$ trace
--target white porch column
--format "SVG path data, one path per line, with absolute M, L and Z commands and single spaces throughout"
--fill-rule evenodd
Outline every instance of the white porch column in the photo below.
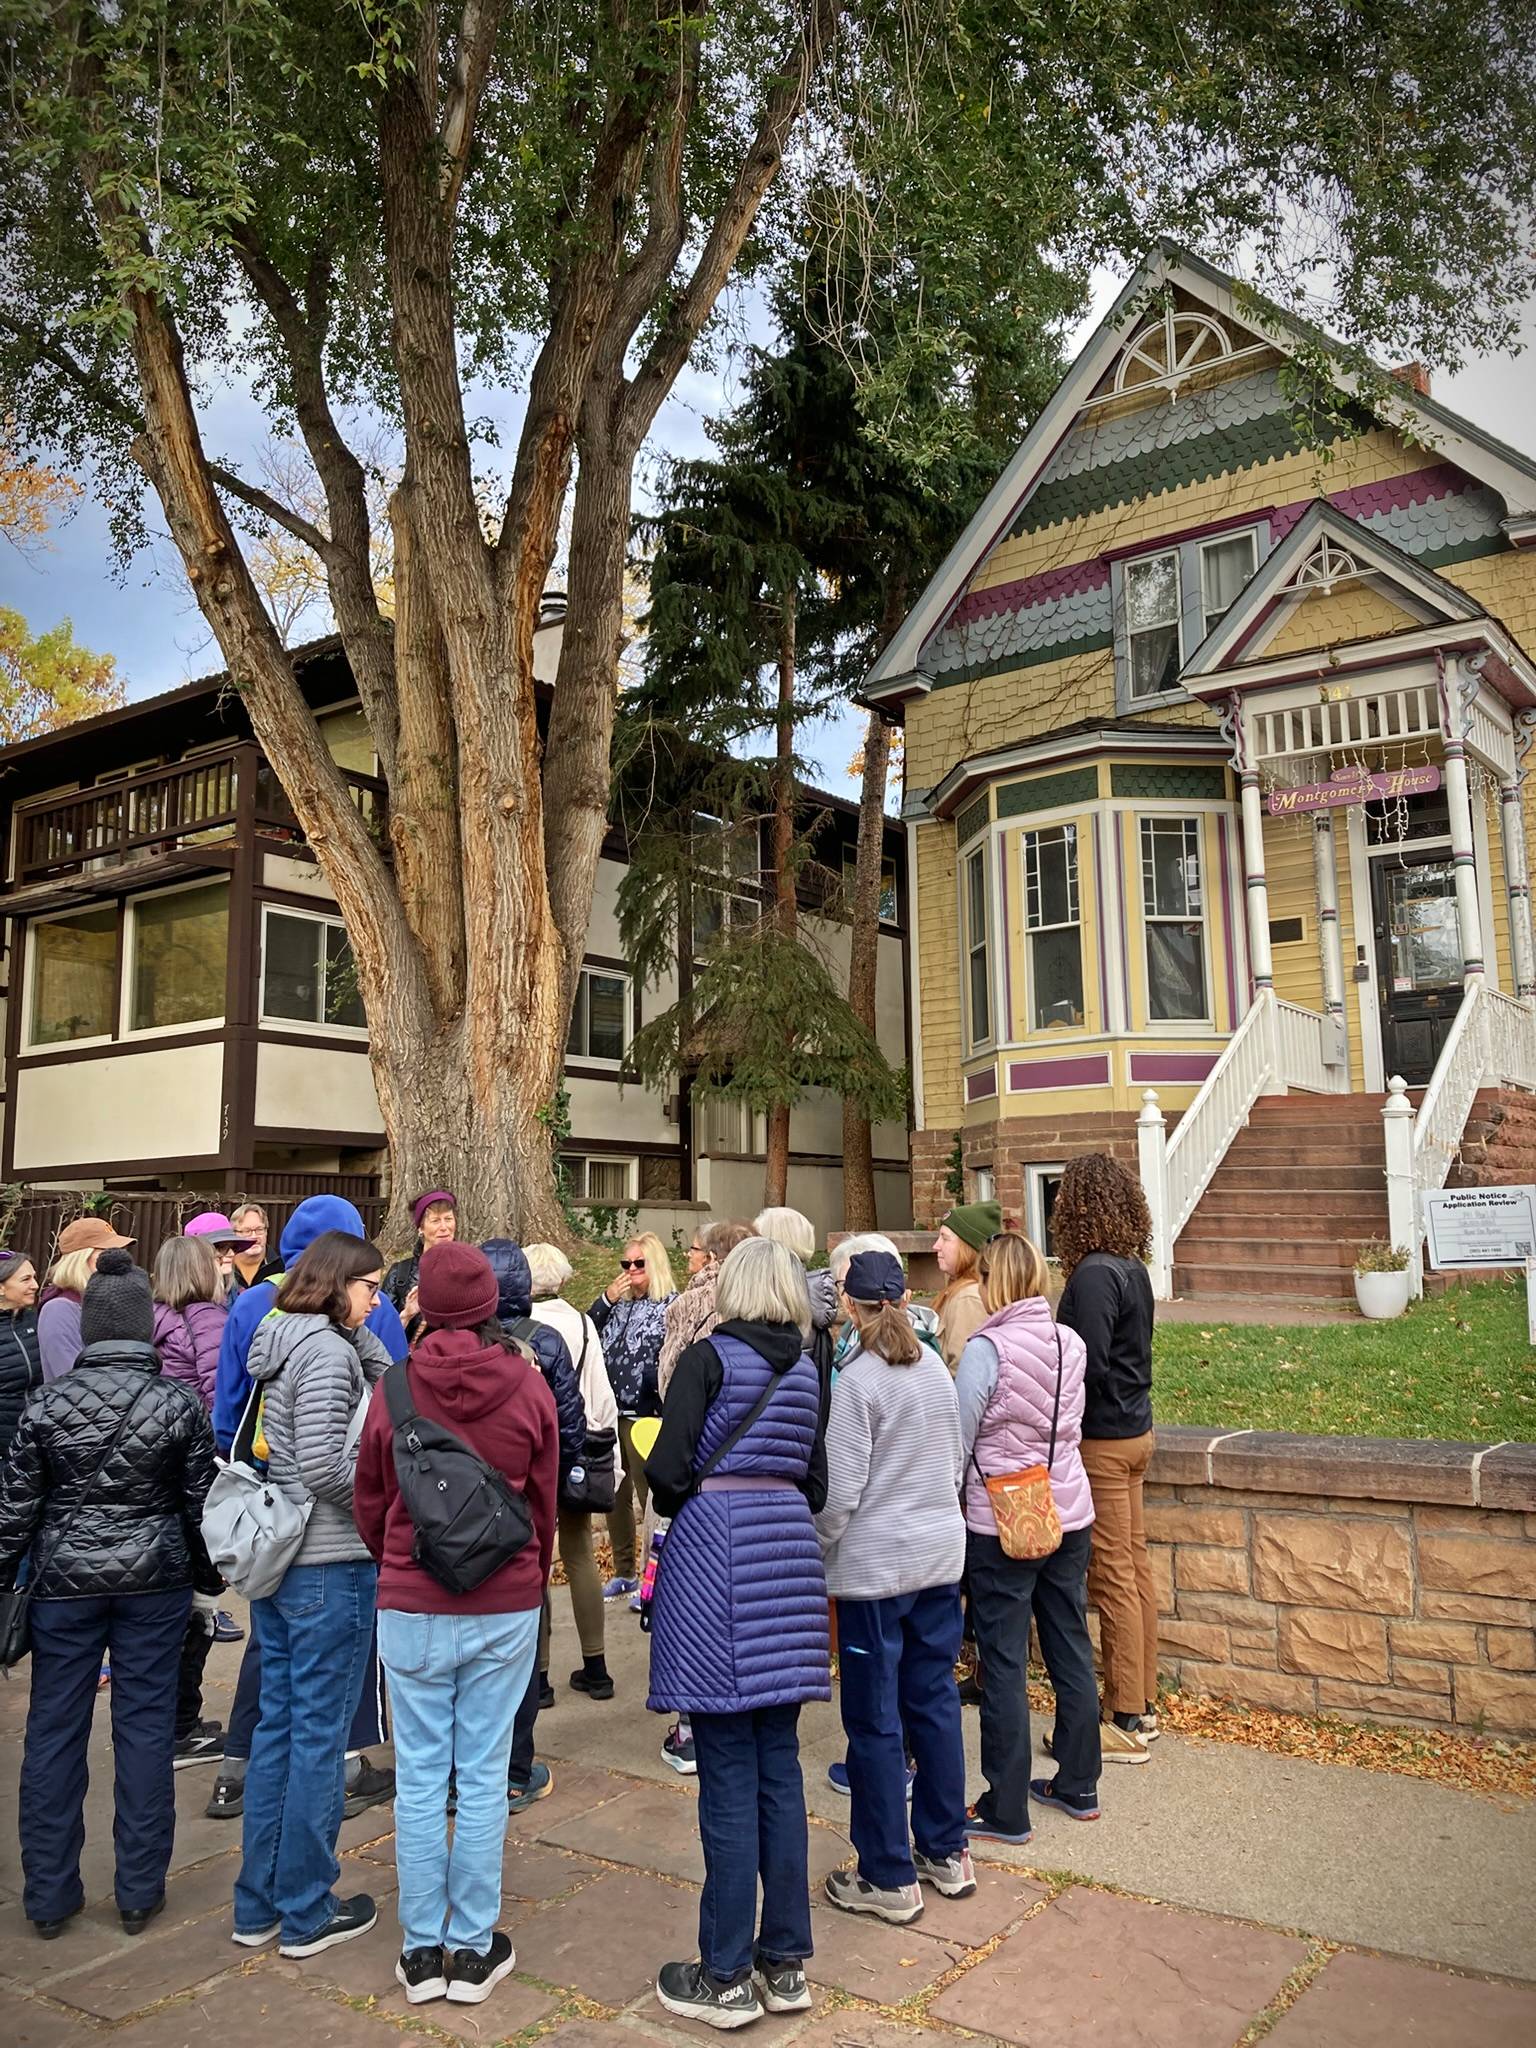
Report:
M 1250 968 L 1255 994 L 1274 985 L 1269 929 L 1269 912 L 1263 843 L 1263 805 L 1257 772 L 1246 768 L 1241 772 L 1241 806 Z
M 1414 1169 L 1413 1136 L 1416 1113 L 1401 1076 L 1394 1076 L 1389 1079 L 1387 1099 L 1383 1107 L 1385 1160 L 1389 1216 L 1389 1243 L 1408 1251 L 1411 1293 L 1416 1297 L 1422 1293 L 1422 1260 L 1419 1234 L 1418 1203 Z
M 1504 866 L 1509 902 L 1509 922 L 1514 990 L 1518 997 L 1528 1000 L 1536 996 L 1536 946 L 1533 941 L 1530 886 L 1521 802 L 1522 775 L 1501 782 L 1500 795 Z
M 1316 897 L 1319 928 L 1324 1011 L 1334 1028 L 1334 1058 L 1325 1057 L 1330 1065 L 1347 1066 L 1347 1032 L 1345 1020 L 1345 985 L 1340 924 L 1334 826 L 1331 812 L 1325 810 L 1315 814 L 1313 847 Z
M 1477 884 L 1471 807 L 1464 738 L 1463 692 L 1477 690 L 1478 678 L 1458 667 L 1459 689 L 1448 689 L 1442 657 L 1436 657 L 1441 669 L 1440 698 L 1445 760 L 1444 777 L 1447 799 L 1464 980 L 1483 975 L 1485 962 Z
M 1167 1300 L 1172 1295 L 1172 1253 L 1170 1230 L 1166 1119 L 1161 1111 L 1156 1090 L 1148 1089 L 1143 1094 L 1143 1105 L 1137 1120 L 1138 1160 L 1139 1177 L 1148 1203 L 1152 1227 L 1148 1269 L 1155 1300 Z

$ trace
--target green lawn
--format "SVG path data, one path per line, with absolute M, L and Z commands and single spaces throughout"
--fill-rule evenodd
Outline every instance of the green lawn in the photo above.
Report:
M 1154 1341 L 1154 1403 L 1158 1421 L 1313 1433 L 1492 1441 L 1536 1439 L 1536 1352 L 1527 1341 L 1524 1277 L 1466 1287 L 1418 1304 L 1392 1323 L 1353 1322 L 1312 1328 L 1188 1324 L 1160 1324 Z

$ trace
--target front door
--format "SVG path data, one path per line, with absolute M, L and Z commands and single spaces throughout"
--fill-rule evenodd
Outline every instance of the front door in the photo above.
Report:
M 1414 856 L 1407 853 L 1371 861 L 1384 1071 L 1388 1077 L 1400 1074 L 1410 1086 L 1426 1086 L 1460 1005 L 1463 963 L 1452 859 L 1445 853 Z

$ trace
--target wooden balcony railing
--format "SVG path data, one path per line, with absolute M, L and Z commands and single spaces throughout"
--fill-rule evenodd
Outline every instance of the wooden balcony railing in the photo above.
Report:
M 246 818 L 261 835 L 303 844 L 303 834 L 275 772 L 255 745 L 246 741 L 66 796 L 34 799 L 16 806 L 16 886 L 50 880 L 98 866 L 115 866 L 235 838 Z M 343 769 L 356 808 L 381 846 L 387 846 L 386 793 L 382 779 Z

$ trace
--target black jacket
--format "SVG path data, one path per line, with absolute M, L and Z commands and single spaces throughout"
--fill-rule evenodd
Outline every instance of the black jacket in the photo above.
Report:
M 27 1395 L 42 1384 L 35 1307 L 11 1311 L 0 1311 L 0 1463 L 4 1460 L 14 1436 Z
M 410 1292 L 417 1285 L 420 1261 L 424 1247 L 419 1236 L 412 1254 L 391 1264 L 384 1275 L 381 1292 L 391 1303 L 403 1320 L 405 1302 Z
M 210 1591 L 217 1587 L 197 1525 L 216 1466 L 209 1420 L 193 1389 L 163 1377 L 155 1347 L 135 1341 L 106 1341 L 87 1346 L 72 1371 L 36 1392 L 26 1404 L 0 1483 L 0 1584 L 12 1584 L 23 1556 L 34 1549 L 37 1597 L 98 1597 L 171 1591 L 193 1584 Z M 128 1426 L 77 1513 L 71 1512 L 130 1406 Z
M 1105 1253 L 1091 1253 L 1074 1268 L 1057 1309 L 1057 1321 L 1081 1335 L 1087 1350 L 1084 1411 L 1081 1434 L 1084 1439 L 1130 1439 L 1153 1429 L 1151 1394 L 1154 1303 L 1148 1272 L 1142 1261 Z
M 532 1289 L 531 1272 L 525 1252 L 514 1241 L 494 1238 L 481 1247 L 497 1280 L 499 1292 L 497 1315 L 502 1326 L 531 1351 L 554 1399 L 557 1413 L 559 1444 L 559 1475 L 562 1488 L 572 1467 L 581 1459 L 587 1432 L 585 1407 L 576 1370 L 563 1337 L 551 1326 L 531 1320 Z

